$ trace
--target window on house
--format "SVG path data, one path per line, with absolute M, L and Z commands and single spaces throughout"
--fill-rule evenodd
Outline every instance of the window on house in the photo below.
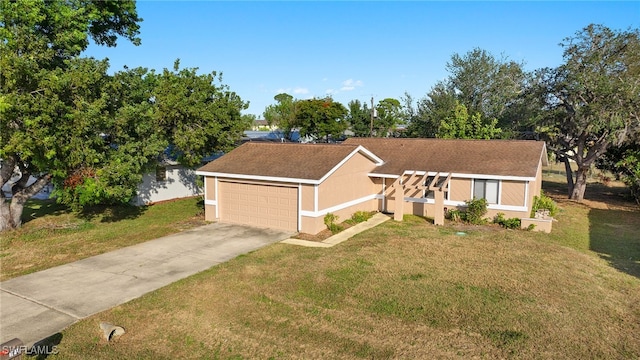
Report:
M 435 199 L 434 191 L 432 190 L 428 190 L 428 187 L 431 185 L 435 178 L 435 176 L 428 176 L 425 181 L 425 185 L 426 189 L 424 191 L 424 198 L 429 199 Z M 440 187 L 444 186 L 444 182 L 446 181 L 446 177 L 441 176 L 438 181 L 437 185 L 435 186 Z M 448 193 L 446 190 L 444 194 L 444 199 L 448 199 Z
M 428 190 L 428 188 L 431 184 L 433 181 L 435 177 L 433 176 L 428 176 L 425 181 L 425 187 L 426 187 L 424 191 L 425 193 L 424 198 L 430 199 L 434 199 L 434 191 L 430 190 Z
M 156 181 L 161 182 L 166 181 L 166 167 L 162 166 L 157 166 L 156 169 Z
M 498 204 L 498 190 L 499 180 L 485 180 L 475 179 L 474 182 L 474 193 L 473 191 L 474 198 L 478 199 L 485 198 L 489 204 Z

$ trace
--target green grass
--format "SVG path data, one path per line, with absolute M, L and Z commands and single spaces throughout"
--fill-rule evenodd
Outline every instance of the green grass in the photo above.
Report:
M 640 293 L 638 228 L 640 212 L 635 208 L 590 199 L 588 205 L 558 199 L 561 210 L 551 234 L 503 229 L 494 225 L 465 229 L 467 236 L 458 236 L 455 223 L 438 228 L 418 216 L 406 216 L 403 222 L 389 221 L 332 248 L 322 249 L 276 244 L 242 256 L 80 322 L 63 331 L 59 359 L 159 358 L 228 359 L 345 358 L 601 358 L 634 359 L 640 357 Z M 108 344 L 97 336 L 98 322 L 107 321 L 124 326 L 128 333 Z M 545 183 L 547 189 L 556 185 Z
M 381 358 L 595 358 L 636 359 L 640 357 L 640 210 L 626 198 L 625 188 L 589 183 L 584 204 L 565 200 L 564 175 L 547 171 L 542 188 L 559 202 L 560 210 L 551 234 L 504 229 L 494 225 L 474 227 L 464 225 L 465 236 L 459 236 L 459 225 L 451 223 L 438 228 L 422 217 L 406 215 L 403 222 L 388 221 L 333 248 L 304 248 L 279 243 L 242 256 L 77 323 L 58 335 L 59 359 L 103 359 L 126 358 L 149 359 L 190 358 L 194 359 Z M 134 209 L 106 208 L 77 216 L 48 203 L 31 205 L 25 227 L 2 238 L 2 276 L 13 276 L 104 251 L 181 230 L 201 221 L 201 208 L 194 199 L 152 206 L 136 213 Z M 123 326 L 127 333 L 109 343 L 101 339 L 98 326 L 102 320 Z
M 143 207 L 126 206 L 122 207 L 96 207 L 79 214 L 75 213 L 52 201 L 39 201 L 29 200 L 23 214 L 24 225 L 19 229 L 2 233 L 0 240 L 0 259 L 2 259 L 2 270 L 0 280 L 4 280 L 77 260 L 181 231 L 203 223 L 201 199 L 190 198 Z

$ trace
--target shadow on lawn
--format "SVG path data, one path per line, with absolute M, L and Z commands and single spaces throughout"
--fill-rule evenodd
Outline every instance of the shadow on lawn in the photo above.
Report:
M 640 278 L 640 212 L 636 211 L 631 211 L 607 209 L 591 209 L 589 212 L 589 223 L 590 249 L 596 252 L 612 266 L 618 270 L 639 278 Z
M 22 215 L 23 224 L 33 220 L 37 218 L 42 217 L 46 215 L 60 215 L 71 211 L 66 205 L 58 204 L 54 199 L 46 200 L 31 200 L 31 199 L 26 202 Z
M 101 222 L 105 223 L 112 222 L 116 222 L 121 220 L 137 218 L 147 211 L 148 206 L 137 206 L 126 204 L 121 205 L 99 205 L 86 208 L 81 211 L 78 216 L 83 219 L 89 221 L 99 218 Z
M 590 208 L 588 215 L 589 225 L 589 248 L 607 261 L 612 267 L 640 279 L 640 211 L 632 199 L 629 189 L 621 184 L 606 185 L 601 183 L 589 182 L 586 189 L 583 204 Z M 567 197 L 567 186 L 566 181 L 549 181 L 543 180 L 543 188 L 546 194 L 557 199 Z M 562 179 L 556 175 L 556 180 Z

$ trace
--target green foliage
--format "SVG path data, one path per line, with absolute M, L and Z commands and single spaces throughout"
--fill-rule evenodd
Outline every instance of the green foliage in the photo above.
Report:
M 246 130 L 250 130 L 253 126 L 256 120 L 258 120 L 256 115 L 254 114 L 242 114 L 241 116 L 241 120 L 245 129 Z
M 367 221 L 368 220 L 373 216 L 373 212 L 362 211 L 358 211 L 353 214 L 352 215 L 350 220 L 355 224 Z
M 510 126 L 515 122 L 523 120 L 512 116 L 512 107 L 517 104 L 517 100 L 524 87 L 527 76 L 523 69 L 523 64 L 510 60 L 505 57 L 497 58 L 487 51 L 479 48 L 475 48 L 463 55 L 454 54 L 446 67 L 450 75 L 447 83 L 448 87 L 455 94 L 458 101 L 467 107 L 470 114 L 480 114 L 483 119 L 497 119 L 501 125 Z
M 640 143 L 636 142 L 628 144 L 610 149 L 596 166 L 601 169 L 605 169 L 610 171 L 623 181 L 629 188 L 634 199 L 640 206 Z
M 354 134 L 355 137 L 366 137 L 370 136 L 371 120 L 371 111 L 368 107 L 367 103 L 362 103 L 358 100 L 353 100 L 348 103 L 349 112 L 345 120 L 349 123 L 350 129 Z
M 111 204 L 127 202 L 135 195 L 135 189 L 145 171 L 153 168 L 159 159 L 169 156 L 188 166 L 198 165 L 204 156 L 220 150 L 229 150 L 241 136 L 245 127 L 239 112 L 248 106 L 225 85 L 218 84 L 222 78 L 215 73 L 198 76 L 195 69 L 180 69 L 177 60 L 173 71 L 165 70 L 160 74 L 141 68 L 127 69 L 108 76 L 108 61 L 80 57 L 81 52 L 88 46 L 90 36 L 98 44 L 115 46 L 118 35 L 138 44 L 139 19 L 133 1 L 67 1 L 55 0 L 46 2 L 32 1 L 1 1 L 0 80 L 3 89 L 0 98 L 0 158 L 5 166 L 0 173 L 0 187 L 15 175 L 23 178 L 14 187 L 11 209 L 7 200 L 0 194 L 1 219 L 0 230 L 19 226 L 21 203 L 44 187 L 50 181 L 54 183 L 58 200 L 75 208 L 96 204 Z M 40 179 L 28 187 L 26 181 L 32 175 Z M 15 220 L 7 222 L 6 215 Z
M 520 97 L 527 82 L 528 74 L 523 71 L 523 65 L 505 58 L 496 58 L 485 50 L 476 48 L 463 55 L 454 54 L 447 66 L 449 77 L 445 80 L 435 84 L 425 98 L 418 100 L 415 109 L 409 96 L 405 100 L 405 114 L 410 121 L 407 130 L 408 136 L 419 137 L 472 138 L 488 139 L 502 137 L 519 129 L 524 125 L 522 120 L 529 120 L 531 111 L 528 103 Z M 459 105 L 463 105 L 468 113 L 462 116 Z M 473 129 L 474 133 L 467 131 L 467 126 Z
M 197 75 L 197 68 L 179 69 L 179 63 L 177 60 L 172 72 L 165 68 L 161 75 L 149 74 L 156 79 L 157 86 L 153 89 L 154 103 L 154 120 L 157 128 L 161 129 L 167 143 L 172 145 L 170 155 L 186 166 L 194 166 L 199 165 L 204 157 L 214 152 L 231 150 L 242 136 L 247 125 L 243 119 L 240 112 L 248 107 L 247 103 L 243 101 L 236 93 L 231 91 L 227 85 L 222 84 L 222 77 L 215 72 L 209 74 Z
M 322 99 L 317 99 L 301 100 L 296 103 L 296 113 L 295 111 L 296 121 L 300 130 L 300 136 L 310 136 L 315 139 L 323 139 L 328 142 L 330 138 L 336 139 L 340 137 L 347 128 L 348 124 L 346 120 L 347 110 L 341 103 L 335 102 L 329 97 Z
M 497 122 L 497 118 L 490 121 L 483 121 L 481 114 L 479 113 L 469 116 L 466 106 L 456 101 L 456 107 L 441 121 L 436 135 L 438 138 L 451 139 L 489 139 L 498 138 L 502 132 L 501 128 L 496 128 Z
M 276 125 L 283 133 L 286 139 L 291 140 L 292 132 L 298 125 L 296 117 L 297 101 L 290 94 L 282 93 L 275 96 L 276 104 L 267 106 L 264 112 L 264 116 L 269 125 Z
M 457 209 L 451 209 L 453 210 L 448 210 L 445 215 L 447 219 L 457 222 L 465 220 L 464 219 L 464 213 Z
M 572 160 L 578 167 L 574 180 L 572 171 L 567 172 L 568 194 L 574 200 L 582 200 L 586 189 L 587 173 L 591 167 L 609 148 L 633 140 L 640 130 L 640 118 L 638 114 L 640 103 L 640 32 L 636 29 L 624 31 L 614 31 L 604 26 L 591 24 L 560 44 L 564 47 L 564 63 L 557 68 L 539 70 L 531 90 L 537 97 L 540 109 L 546 109 L 541 113 L 537 130 L 545 135 L 547 144 L 566 165 Z
M 336 215 L 332 213 L 327 213 L 324 218 L 324 223 L 330 231 L 334 234 L 338 233 L 344 229 L 341 225 L 335 223 L 338 221 L 339 217 Z
M 541 192 L 540 196 L 534 196 L 532 208 L 531 217 L 535 217 L 536 212 L 539 210 L 548 210 L 551 217 L 555 216 L 558 212 L 558 207 L 555 201 Z
M 105 130 L 110 128 L 106 122 L 112 110 L 109 98 L 104 89 L 109 80 L 106 74 L 108 62 L 79 56 L 88 46 L 90 37 L 99 45 L 115 46 L 118 35 L 139 45 L 139 19 L 133 1 L 12 1 L 2 0 L 0 4 L 0 82 L 2 89 L 0 104 L 0 158 L 5 166 L 0 173 L 0 188 L 14 176 L 22 178 L 13 186 L 11 204 L 0 192 L 0 231 L 19 226 L 23 203 L 45 186 L 52 178 L 61 184 L 67 176 L 84 168 L 93 169 L 102 163 L 108 163 L 113 160 L 104 154 L 109 148 L 104 139 Z M 74 197 L 80 201 L 88 201 L 89 194 L 100 190 L 103 182 L 93 180 L 75 182 L 84 184 L 84 190 Z M 39 179 L 31 185 L 26 185 L 30 175 Z
M 329 230 L 333 233 L 331 234 L 336 234 L 344 230 L 344 228 L 342 225 L 338 224 L 331 224 L 329 228 Z
M 508 229 L 520 229 L 521 225 L 521 219 L 517 218 L 513 218 L 505 219 L 504 217 L 504 213 L 498 213 L 494 218 L 493 222 L 502 226 Z
M 376 105 L 377 116 L 373 120 L 373 127 L 374 135 L 378 137 L 388 137 L 396 128 L 396 126 L 402 124 L 401 105 L 399 100 L 391 98 L 385 98 Z
M 479 199 L 473 198 L 475 199 L 465 201 L 467 208 L 465 212 L 464 219 L 467 222 L 473 224 L 482 224 L 487 223 L 483 216 L 486 215 L 488 205 L 487 200 L 483 198 Z

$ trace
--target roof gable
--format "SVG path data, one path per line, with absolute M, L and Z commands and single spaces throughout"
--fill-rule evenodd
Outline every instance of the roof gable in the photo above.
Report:
M 358 145 L 312 144 L 284 143 L 264 143 L 248 142 L 200 168 L 197 172 L 202 175 L 208 174 L 227 175 L 243 178 L 254 177 L 264 179 L 268 178 L 282 181 L 291 180 L 320 183 L 355 154 L 359 152 L 363 154 L 377 165 L 382 164 L 382 160 L 366 149 Z
M 525 177 L 535 177 L 541 160 L 546 164 L 546 148 L 544 142 L 521 140 L 473 140 L 451 139 L 363 138 L 349 138 L 343 144 L 363 146 L 382 158 L 386 162 L 381 166 L 377 167 L 372 173 L 377 174 L 400 175 L 407 171 L 421 171 L 482 175 Z

